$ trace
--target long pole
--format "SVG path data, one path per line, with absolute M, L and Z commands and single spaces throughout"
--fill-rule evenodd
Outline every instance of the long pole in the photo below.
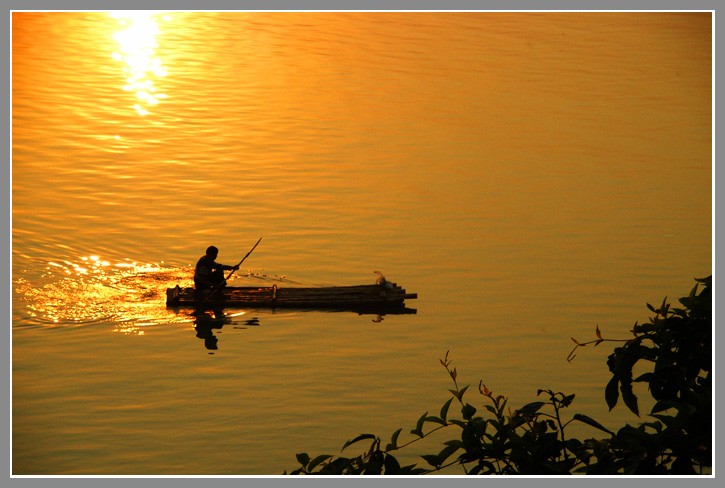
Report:
M 239 267 L 254 250 L 262 240 L 261 236 L 252 248 L 230 272 L 225 279 L 225 283 Z M 193 313 L 194 314 L 198 313 L 204 306 L 216 293 L 216 292 L 222 288 L 222 286 L 219 286 L 212 291 L 207 297 L 204 301 Z

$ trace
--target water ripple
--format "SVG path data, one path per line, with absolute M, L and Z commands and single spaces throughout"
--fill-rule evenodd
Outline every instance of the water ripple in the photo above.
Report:
M 88 256 L 76 261 L 65 260 L 49 261 L 36 283 L 24 278 L 17 278 L 14 282 L 15 301 L 18 310 L 24 310 L 25 317 L 17 325 L 24 324 L 57 327 L 81 326 L 111 321 L 123 324 L 123 329 L 140 331 L 146 326 L 154 324 L 184 322 L 189 319 L 165 310 L 165 287 L 170 283 L 190 284 L 190 270 L 155 264 L 139 264 L 128 260 L 112 264 L 96 256 Z

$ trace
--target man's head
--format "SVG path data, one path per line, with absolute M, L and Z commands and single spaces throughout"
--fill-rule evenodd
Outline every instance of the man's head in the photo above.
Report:
M 216 258 L 218 254 L 218 248 L 214 246 L 209 246 L 206 251 L 206 255 L 212 259 L 216 259 Z

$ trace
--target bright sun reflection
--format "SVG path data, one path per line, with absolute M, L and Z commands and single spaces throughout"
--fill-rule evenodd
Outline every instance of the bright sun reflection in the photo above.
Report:
M 111 55 L 117 61 L 125 63 L 124 71 L 126 79 L 124 90 L 135 92 L 139 102 L 133 106 L 139 115 L 147 115 L 149 107 L 158 104 L 160 100 L 166 98 L 166 94 L 159 93 L 153 82 L 152 77 L 165 77 L 167 72 L 160 59 L 156 57 L 157 42 L 156 37 L 160 32 L 156 17 L 160 13 L 156 11 L 114 11 L 108 15 L 117 20 L 122 28 L 114 34 L 113 38 L 119 44 L 119 50 Z M 167 21 L 171 18 L 165 14 L 162 19 Z
M 82 257 L 77 261 L 61 260 L 48 262 L 41 280 L 43 284 L 31 283 L 21 279 L 17 281 L 17 291 L 25 298 L 27 315 L 40 324 L 54 326 L 65 326 L 75 324 L 85 324 L 109 320 L 116 324 L 116 331 L 129 334 L 143 334 L 146 327 L 161 323 L 187 323 L 191 320 L 168 310 L 165 305 L 165 288 L 169 283 L 191 286 L 191 272 L 187 269 L 167 267 L 162 264 L 143 264 L 128 260 L 112 263 L 94 255 Z

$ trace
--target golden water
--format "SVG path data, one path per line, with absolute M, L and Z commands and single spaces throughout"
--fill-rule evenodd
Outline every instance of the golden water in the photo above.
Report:
M 646 303 L 683 295 L 712 268 L 712 128 L 711 15 L 706 13 L 181 13 L 41 13 L 12 14 L 12 429 L 13 474 L 277 474 L 296 467 L 295 452 L 336 453 L 345 441 L 365 431 L 386 437 L 401 426 L 407 431 L 424 411 L 435 411 L 448 399 L 449 380 L 438 362 L 448 349 L 463 383 L 484 383 L 517 406 L 535 400 L 538 387 L 578 394 L 573 408 L 611 427 L 632 420 L 621 406 L 608 414 L 603 400 L 607 349 L 585 350 L 569 365 L 570 338 L 591 339 L 597 324 L 607 337 L 624 336 L 635 320 L 647 320 Z M 220 262 L 236 263 L 262 235 L 263 239 L 233 282 L 296 285 L 373 283 L 377 269 L 420 297 L 409 303 L 419 313 L 383 317 L 338 313 L 235 310 L 216 335 L 219 349 L 207 350 L 188 315 L 165 309 L 164 288 L 190 282 L 191 266 L 210 243 L 220 247 Z

